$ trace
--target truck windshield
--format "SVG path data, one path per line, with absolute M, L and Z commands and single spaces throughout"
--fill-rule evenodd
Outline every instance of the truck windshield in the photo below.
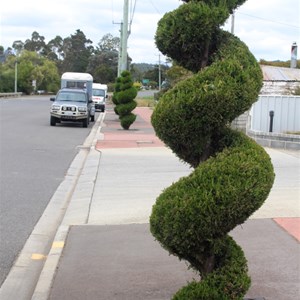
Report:
M 57 96 L 56 101 L 69 101 L 82 102 L 86 102 L 86 97 L 84 93 L 68 92 L 60 92 Z
M 93 96 L 97 96 L 104 97 L 105 95 L 105 91 L 100 89 L 93 89 Z

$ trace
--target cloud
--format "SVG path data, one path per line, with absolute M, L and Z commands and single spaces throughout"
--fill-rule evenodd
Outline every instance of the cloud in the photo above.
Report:
M 64 1 L 52 0 L 29 0 L 21 2 L 17 0 L 10 0 L 1 4 L 0 46 L 11 47 L 14 41 L 19 40 L 25 41 L 30 38 L 34 31 L 45 37 L 46 43 L 58 35 L 64 38 L 76 33 L 77 28 L 84 32 L 87 38 L 93 41 L 95 47 L 105 34 L 110 33 L 114 36 L 119 36 L 120 24 L 123 18 L 123 0 L 68 0 Z M 235 34 L 246 43 L 257 59 L 263 58 L 269 60 L 289 60 L 291 44 L 296 41 L 300 45 L 300 33 L 299 0 L 249 0 L 235 12 Z M 130 36 L 128 42 L 128 52 L 134 62 L 140 62 L 157 63 L 159 52 L 155 45 L 154 38 L 158 20 L 166 13 L 178 7 L 182 2 L 178 0 L 137 0 L 133 16 L 134 0 L 130 0 L 129 19 L 133 18 Z M 224 25 L 224 29 L 230 31 L 231 27 L 231 17 Z
M 257 59 L 274 60 L 281 60 L 285 61 L 290 59 L 291 44 L 296 41 L 300 45 L 300 19 L 299 0 L 266 0 L 262 1 L 258 0 L 249 0 L 235 12 L 235 21 L 234 32 L 240 39 L 246 43 Z M 226 30 L 231 31 L 231 17 L 224 27 Z

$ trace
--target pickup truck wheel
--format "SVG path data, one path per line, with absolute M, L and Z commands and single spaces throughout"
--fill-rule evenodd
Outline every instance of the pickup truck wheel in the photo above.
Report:
M 83 127 L 86 128 L 88 127 L 89 121 L 89 117 L 87 117 L 87 118 L 83 120 Z
M 50 124 L 51 126 L 55 126 L 56 124 L 56 118 L 52 116 L 50 118 Z

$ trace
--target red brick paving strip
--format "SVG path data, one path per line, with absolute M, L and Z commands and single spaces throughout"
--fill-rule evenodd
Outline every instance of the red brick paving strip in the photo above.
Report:
M 300 218 L 275 218 L 274 221 L 300 242 Z
M 151 117 L 153 110 L 147 107 L 138 107 L 132 112 L 137 115 L 137 119 L 131 126 L 129 130 L 124 130 L 121 126 L 118 117 L 114 112 L 113 109 L 107 109 L 101 132 L 104 136 L 103 140 L 98 140 L 96 146 L 97 149 L 112 148 L 126 148 L 149 147 L 161 147 L 165 145 L 156 135 L 151 123 Z

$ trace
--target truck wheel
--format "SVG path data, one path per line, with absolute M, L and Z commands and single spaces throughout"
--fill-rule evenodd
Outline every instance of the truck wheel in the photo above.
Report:
M 55 126 L 56 124 L 56 118 L 52 116 L 50 118 L 50 124 L 51 126 Z
M 89 121 L 89 117 L 87 117 L 87 118 L 83 120 L 83 127 L 86 128 L 88 127 Z

